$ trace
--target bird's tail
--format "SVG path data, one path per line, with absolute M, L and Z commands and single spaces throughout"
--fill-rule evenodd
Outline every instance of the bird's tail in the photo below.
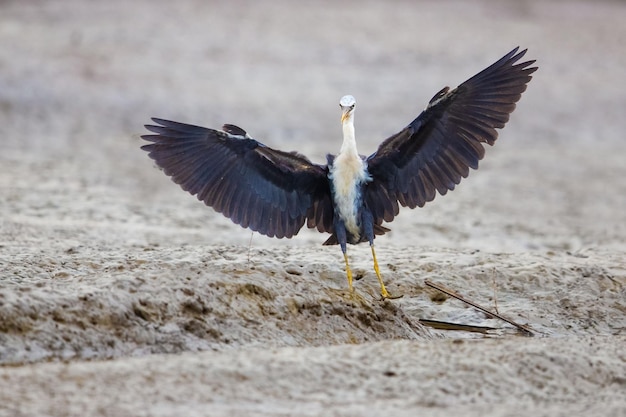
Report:
M 390 231 L 390 229 L 381 225 L 378 225 L 374 224 L 374 234 L 378 236 L 379 235 L 384 235 L 385 233 Z M 338 240 L 336 234 L 337 233 L 332 233 L 330 237 L 322 244 L 325 245 L 336 245 L 338 244 Z M 365 242 L 368 240 L 367 239 L 364 234 L 361 236 L 361 240 L 357 243 Z

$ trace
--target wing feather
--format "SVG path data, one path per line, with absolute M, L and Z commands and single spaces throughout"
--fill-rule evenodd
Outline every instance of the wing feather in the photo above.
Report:
M 403 130 L 383 141 L 376 152 L 367 158 L 368 170 L 373 179 L 366 189 L 365 200 L 372 212 L 376 224 L 392 220 L 387 202 L 391 202 L 412 208 L 423 205 L 434 199 L 437 193 L 444 195 L 469 175 L 469 168 L 476 169 L 485 152 L 484 143 L 493 145 L 498 137 L 497 129 L 504 127 L 537 67 L 531 66 L 535 61 L 518 62 L 527 51 L 516 48 L 499 60 L 452 90 L 446 87 L 434 96 L 425 110 Z M 375 204 L 381 198 L 385 204 Z
M 155 125 L 145 125 L 151 133 L 141 137 L 150 143 L 142 147 L 163 171 L 185 190 L 238 224 L 270 237 L 289 238 L 297 234 L 307 219 L 309 227 L 316 227 L 323 232 L 332 232 L 332 207 L 327 176 L 327 167 L 315 164 L 300 154 L 274 150 L 249 137 L 242 128 L 226 125 L 227 131 L 220 131 L 177 122 L 154 118 Z

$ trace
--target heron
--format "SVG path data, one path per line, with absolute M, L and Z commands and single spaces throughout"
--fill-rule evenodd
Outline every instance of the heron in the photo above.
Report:
M 158 167 L 184 190 L 244 228 L 248 228 L 268 237 L 293 238 L 304 225 L 330 235 L 323 245 L 339 245 L 343 254 L 349 293 L 354 296 L 353 276 L 346 246 L 368 242 L 371 250 L 374 271 L 379 282 L 382 299 L 396 298 L 385 287 L 376 256 L 374 238 L 390 231 L 384 224 L 393 221 L 401 206 L 413 209 L 433 200 L 437 193 L 443 196 L 469 175 L 470 168 L 476 169 L 485 152 L 485 144 L 494 145 L 499 130 L 505 126 L 537 68 L 532 60 L 518 63 L 528 50 L 517 47 L 500 59 L 453 89 L 445 87 L 432 97 L 423 111 L 403 129 L 383 141 L 375 152 L 368 156 L 361 156 L 357 150 L 354 123 L 356 100 L 349 94 L 340 99 L 343 140 L 338 155 L 327 154 L 325 165 L 317 164 L 298 152 L 287 152 L 271 148 L 250 136 L 243 128 L 227 123 L 219 130 L 157 118 L 144 127 L 152 134 L 142 135 L 143 139 L 152 143 L 141 146 Z

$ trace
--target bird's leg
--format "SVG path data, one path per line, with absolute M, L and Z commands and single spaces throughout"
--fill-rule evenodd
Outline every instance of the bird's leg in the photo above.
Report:
M 376 256 L 373 241 L 370 246 L 372 253 L 374 265 L 374 269 L 381 288 L 381 293 L 382 299 L 394 299 L 401 298 L 403 295 L 397 296 L 392 296 L 387 290 L 384 284 L 380 271 Z
M 373 242 L 370 246 L 372 253 L 373 260 L 374 264 L 374 269 L 381 288 L 381 294 L 384 300 L 386 298 L 391 298 L 390 294 L 387 291 L 382 278 L 377 260 L 374 247 L 374 246 Z
M 353 280 L 353 276 L 349 264 L 347 253 L 344 251 L 343 253 L 345 262 L 345 266 L 347 277 L 350 294 L 352 296 L 354 295 Z
M 349 265 L 349 261 L 347 253 L 347 237 L 345 227 L 342 221 L 338 220 L 335 225 L 335 231 L 337 238 L 337 240 L 341 248 L 342 252 L 344 256 L 346 273 L 349 287 L 350 297 L 354 300 L 357 298 L 354 290 L 353 283 L 353 277 L 352 272 Z
M 362 224 L 365 235 L 369 242 L 372 254 L 374 265 L 374 269 L 381 288 L 381 293 L 382 299 L 393 299 L 402 297 L 402 295 L 398 296 L 392 296 L 387 290 L 384 284 L 380 271 L 374 247 L 374 239 L 375 235 L 374 230 L 374 222 L 372 214 L 369 210 L 363 210 L 362 215 Z

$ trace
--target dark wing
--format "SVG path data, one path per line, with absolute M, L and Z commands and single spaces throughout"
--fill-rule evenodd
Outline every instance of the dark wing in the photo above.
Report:
M 250 138 L 243 129 L 229 124 L 221 131 L 165 120 L 152 118 L 159 125 L 146 125 L 147 129 L 155 134 L 141 136 L 152 144 L 141 146 L 164 172 L 185 190 L 241 226 L 271 237 L 289 238 L 298 233 L 307 218 L 321 220 L 313 223 L 321 232 L 332 231 L 332 207 L 326 207 L 322 202 L 331 200 L 326 167 L 314 164 L 302 155 L 274 150 Z
M 434 199 L 437 191 L 443 196 L 469 174 L 469 168 L 477 169 L 485 151 L 482 143 L 493 145 L 499 133 L 494 129 L 504 127 L 537 67 L 529 67 L 536 61 L 529 61 L 517 64 L 527 51 L 516 48 L 498 61 L 452 90 L 446 87 L 433 97 L 425 110 L 403 130 L 385 140 L 374 154 L 367 158 L 368 169 L 373 181 L 368 184 L 365 195 L 365 203 L 372 212 L 377 224 L 391 221 L 398 212 L 398 204 L 414 208 Z

